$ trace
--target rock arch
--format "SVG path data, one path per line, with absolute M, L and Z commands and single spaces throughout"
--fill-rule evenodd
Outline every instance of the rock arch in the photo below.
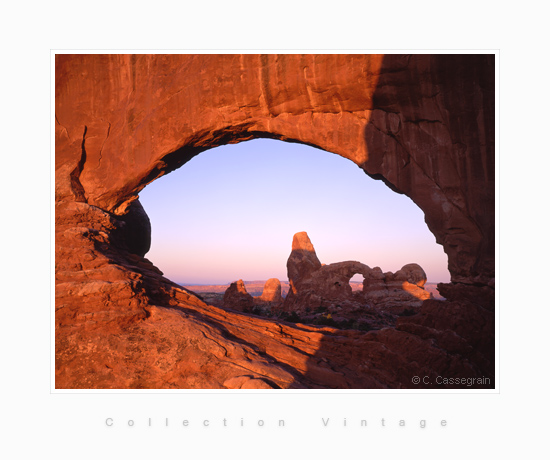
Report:
M 380 179 L 397 192 L 407 194 L 424 211 L 427 224 L 448 255 L 452 283 L 441 287 L 447 300 L 472 302 L 485 310 L 494 308 L 494 55 L 148 55 L 56 55 L 55 138 L 56 260 L 59 298 L 68 306 L 77 286 L 67 285 L 77 281 L 85 270 L 98 270 L 100 258 L 114 269 L 113 260 L 120 256 L 126 261 L 108 275 L 100 275 L 88 294 L 113 299 L 129 288 L 139 318 L 138 290 L 148 306 L 163 289 L 151 287 L 151 281 L 159 271 L 140 257 L 148 242 L 134 238 L 136 225 L 146 234 L 147 223 L 136 201 L 139 191 L 149 182 L 173 170 L 207 148 L 262 137 L 305 143 L 347 157 L 372 177 Z M 122 283 L 116 289 L 111 280 L 118 277 Z
M 348 304 L 344 309 L 339 304 L 337 310 L 344 316 L 357 316 L 357 313 L 365 309 L 377 309 L 391 311 L 398 314 L 411 308 L 420 307 L 424 300 L 430 299 L 431 295 L 423 289 L 426 279 L 426 274 L 420 266 L 414 263 L 405 265 L 395 273 L 388 272 L 384 273 L 379 267 L 372 268 L 358 261 L 346 261 L 324 265 L 319 261 L 312 243 L 306 232 L 299 232 L 293 236 L 292 251 L 287 262 L 287 268 L 289 280 L 289 291 L 283 306 L 283 310 L 301 313 L 310 311 L 316 307 L 326 307 L 330 303 L 333 308 L 335 303 Z M 361 292 L 353 293 L 349 281 L 356 274 L 361 274 L 364 279 Z

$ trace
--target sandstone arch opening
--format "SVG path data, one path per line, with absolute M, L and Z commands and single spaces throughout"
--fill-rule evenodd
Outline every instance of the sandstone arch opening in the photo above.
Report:
M 287 263 L 293 234 L 298 231 L 307 230 L 323 263 L 329 264 L 346 260 L 359 260 L 373 267 L 381 266 L 384 272 L 396 272 L 403 266 L 412 262 L 419 263 L 426 271 L 431 291 L 437 295 L 436 283 L 450 281 L 445 253 L 425 224 L 422 211 L 406 196 L 396 194 L 380 181 L 374 181 L 347 159 L 306 145 L 267 139 L 255 140 L 214 148 L 199 154 L 178 170 L 152 183 L 141 192 L 140 199 L 152 222 L 152 245 L 148 257 L 172 280 L 200 294 L 209 292 L 206 298 L 217 305 L 221 305 L 221 297 L 231 282 L 241 279 L 245 281 L 251 294 L 258 297 L 266 280 L 277 277 L 282 283 L 283 297 L 288 290 Z

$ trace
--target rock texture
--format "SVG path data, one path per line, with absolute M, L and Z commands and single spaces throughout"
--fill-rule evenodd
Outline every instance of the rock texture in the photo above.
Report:
M 279 279 L 275 278 L 268 279 L 265 284 L 261 295 L 257 297 L 254 297 L 254 302 L 256 307 L 253 312 L 265 316 L 269 316 L 275 311 L 279 310 L 284 300 L 282 296 L 282 287 Z
M 242 388 L 246 385 L 287 388 L 411 388 L 411 376 L 490 377 L 494 386 L 494 55 L 68 55 L 56 55 L 55 71 L 56 349 L 56 388 Z M 262 137 L 306 143 L 348 158 L 372 177 L 380 179 L 398 193 L 405 193 L 423 210 L 427 224 L 448 255 L 451 283 L 439 287 L 447 301 L 425 300 L 417 315 L 400 318 L 395 328 L 366 333 L 286 324 L 217 309 L 163 278 L 159 270 L 143 257 L 149 241 L 145 217 L 135 203 L 143 186 L 178 167 L 207 148 Z
M 238 280 L 238 281 L 231 283 L 224 295 L 224 306 L 227 308 L 231 308 L 240 311 L 250 312 L 254 305 L 254 298 L 248 293 L 244 284 L 243 280 Z
M 282 302 L 283 300 L 281 293 L 281 284 L 278 278 L 272 278 L 267 280 L 264 287 L 262 294 L 259 298 L 262 302 L 268 302 L 277 304 Z
M 283 309 L 288 312 L 295 312 L 302 315 L 314 312 L 328 311 L 331 315 L 338 315 L 345 319 L 358 319 L 371 313 L 369 310 L 374 309 L 378 312 L 387 312 L 395 314 L 401 314 L 421 306 L 424 300 L 432 298 L 431 294 L 423 289 L 426 279 L 426 274 L 418 264 L 408 264 L 394 274 L 390 272 L 383 273 L 379 267 L 372 268 L 357 261 L 348 261 L 325 265 L 320 262 L 313 246 L 306 232 L 301 232 L 294 235 L 291 253 L 287 262 L 290 290 L 284 302 Z M 363 289 L 359 292 L 353 292 L 349 282 L 356 273 L 364 276 Z

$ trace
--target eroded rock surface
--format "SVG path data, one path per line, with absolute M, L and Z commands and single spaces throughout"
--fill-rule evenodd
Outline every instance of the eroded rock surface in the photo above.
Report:
M 389 272 L 383 273 L 378 266 L 368 270 L 364 277 L 363 288 L 361 298 L 370 305 L 380 310 L 400 314 L 411 309 L 416 309 L 421 306 L 424 300 L 433 298 L 430 292 L 423 288 L 427 280 L 424 270 L 416 263 L 405 265 L 395 273 Z

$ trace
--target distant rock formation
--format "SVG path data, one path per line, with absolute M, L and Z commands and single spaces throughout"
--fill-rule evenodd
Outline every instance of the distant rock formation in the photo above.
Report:
M 418 264 L 407 264 L 394 274 L 390 272 L 385 273 L 378 267 L 372 268 L 355 260 L 326 265 L 322 265 L 306 232 L 301 232 L 294 235 L 291 253 L 287 262 L 287 267 L 290 289 L 283 306 L 283 310 L 303 315 L 319 310 L 325 311 L 329 309 L 332 314 L 338 314 L 344 318 L 358 318 L 363 310 L 371 308 L 381 312 L 399 315 L 420 307 L 423 301 L 432 298 L 431 294 L 422 288 L 426 281 L 426 274 Z M 364 276 L 363 291 L 353 292 L 349 282 L 356 273 Z
M 368 273 L 363 275 L 366 277 L 363 283 L 362 298 L 371 305 L 380 309 L 400 314 L 407 308 L 416 308 L 420 307 L 423 301 L 434 297 L 424 287 L 427 279 L 424 270 L 417 264 L 412 263 L 404 266 L 394 274 L 390 272 L 383 273 L 379 267 L 369 269 Z
M 306 232 L 299 232 L 294 235 L 292 243 L 292 251 L 287 262 L 287 270 L 292 292 L 304 282 L 309 279 L 313 273 L 317 271 L 322 265 L 317 256 L 314 248 Z
M 267 302 L 273 304 L 280 304 L 284 300 L 281 293 L 281 284 L 279 279 L 275 278 L 271 278 L 266 281 L 262 294 L 262 295 L 254 299 L 263 302 Z
M 223 307 L 245 312 L 252 312 L 264 315 L 270 314 L 272 309 L 280 308 L 284 300 L 281 294 L 281 284 L 278 278 L 270 278 L 265 284 L 261 296 L 254 297 L 249 294 L 243 280 L 234 281 L 225 292 L 223 302 Z
M 233 282 L 226 291 L 224 295 L 224 306 L 227 308 L 231 308 L 240 311 L 246 312 L 250 312 L 254 306 L 254 298 L 247 292 L 246 288 L 242 279 Z

